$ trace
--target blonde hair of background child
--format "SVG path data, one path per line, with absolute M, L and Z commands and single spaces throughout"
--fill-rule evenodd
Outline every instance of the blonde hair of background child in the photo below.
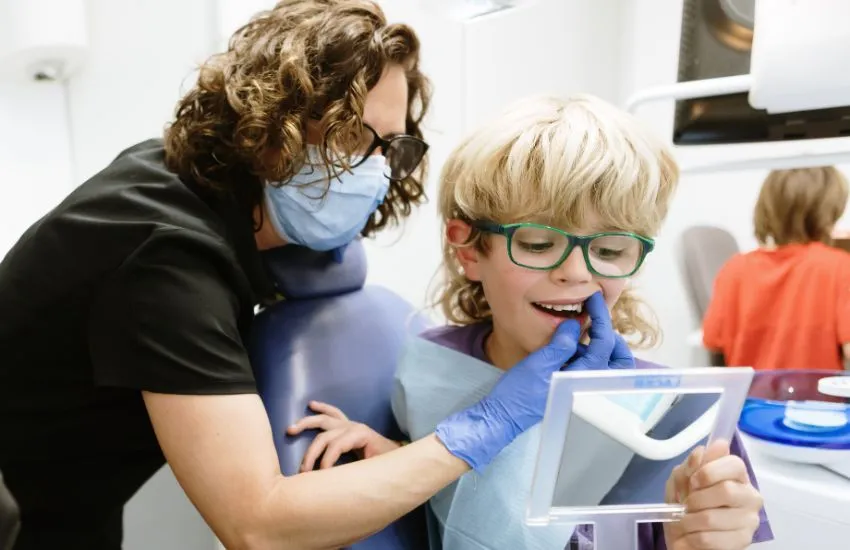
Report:
M 769 244 L 779 246 L 795 243 L 823 242 L 829 245 L 832 241 L 831 232 L 845 210 L 848 199 L 848 181 L 839 170 L 831 166 L 772 171 L 764 181 L 754 211 L 754 222 L 755 236 L 762 245 Z
M 475 130 L 455 148 L 442 169 L 439 192 L 439 209 L 443 225 L 450 219 L 493 221 L 497 223 L 538 222 L 568 230 L 585 227 L 589 215 L 606 227 L 654 237 L 662 225 L 678 182 L 679 172 L 670 150 L 634 117 L 593 96 L 577 95 L 565 98 L 546 96 L 530 97 L 511 105 L 500 115 Z M 467 280 L 455 256 L 455 245 L 447 241 L 444 230 L 441 278 L 434 288 L 433 305 L 439 306 L 450 324 L 466 325 L 488 320 L 491 315 L 481 283 Z M 627 288 L 612 310 L 613 327 L 636 347 L 650 347 L 660 342 L 660 331 L 653 313 Z M 463 246 L 475 246 L 486 253 L 488 241 L 474 228 L 470 238 Z

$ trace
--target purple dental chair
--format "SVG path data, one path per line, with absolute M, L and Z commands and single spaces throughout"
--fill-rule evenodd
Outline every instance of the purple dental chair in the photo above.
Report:
M 257 314 L 249 348 L 260 394 L 269 417 L 282 472 L 288 476 L 296 474 L 304 454 L 317 432 L 311 431 L 290 438 L 285 428 L 307 414 L 314 414 L 308 408 L 308 401 L 317 400 L 337 406 L 352 420 L 364 423 L 388 438 L 400 440 L 402 436 L 392 414 L 390 402 L 397 359 L 404 341 L 410 334 L 417 334 L 429 326 L 424 317 L 416 314 L 412 306 L 385 288 L 365 285 L 367 267 L 365 250 L 358 240 L 345 249 L 339 262 L 329 253 L 319 253 L 302 247 L 288 246 L 265 253 L 266 262 L 284 299 Z M 352 550 L 424 550 L 428 548 L 424 505 L 370 537 L 351 546 Z M 352 462 L 356 457 L 343 456 L 337 464 Z

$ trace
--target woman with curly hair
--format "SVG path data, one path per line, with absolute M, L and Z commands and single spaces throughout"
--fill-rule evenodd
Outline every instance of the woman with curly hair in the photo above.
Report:
M 285 477 L 280 472 L 268 418 L 260 401 L 245 346 L 255 307 L 271 294 L 258 252 L 289 243 L 330 251 L 403 219 L 422 198 L 426 150 L 419 126 L 430 99 L 427 81 L 419 70 L 419 40 L 409 26 L 388 24 L 381 9 L 370 0 L 283 0 L 236 31 L 227 49 L 203 64 L 196 84 L 179 103 L 165 137 L 131 146 L 29 229 L 0 264 L 0 470 L 20 507 L 22 528 L 17 548 L 121 548 L 123 505 L 167 460 L 184 490 L 216 534 L 230 548 L 338 548 L 377 531 L 419 505 L 469 469 L 482 466 L 543 415 L 550 374 L 572 355 L 576 345 L 559 343 L 519 365 L 482 401 L 444 421 L 432 435 L 383 456 L 338 468 Z

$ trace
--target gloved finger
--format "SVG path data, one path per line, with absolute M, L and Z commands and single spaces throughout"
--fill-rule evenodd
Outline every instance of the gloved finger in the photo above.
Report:
M 301 472 L 307 472 L 313 470 L 316 461 L 322 454 L 328 445 L 336 438 L 342 434 L 342 428 L 330 431 L 321 433 L 313 440 L 305 453 L 301 466 Z
M 609 364 L 610 368 L 617 369 L 630 369 L 635 367 L 634 357 L 625 339 L 620 335 L 615 333 L 615 341 Z
M 578 343 L 576 352 L 573 357 L 575 358 L 579 358 L 585 355 L 587 351 L 588 346 L 585 344 Z
M 573 319 L 569 319 L 562 322 L 557 326 L 553 335 L 548 344 L 531 354 L 525 363 L 530 364 L 539 365 L 546 369 L 556 370 L 566 363 L 576 352 L 581 327 L 578 321 Z M 533 355 L 542 358 L 542 362 L 532 359 Z
M 592 361 L 603 361 L 607 364 L 614 347 L 614 333 L 608 307 L 601 292 L 595 292 L 586 302 L 586 308 L 592 321 L 589 330 L 590 342 L 586 353 L 585 358 Z
M 306 430 L 315 429 L 326 431 L 339 427 L 343 421 L 339 419 L 331 417 L 325 414 L 318 414 L 316 415 L 306 416 L 287 428 L 287 434 L 291 436 L 297 435 Z
M 582 344 L 578 344 L 576 351 L 573 356 L 569 359 L 567 363 L 562 366 L 560 370 L 576 370 L 574 366 L 587 352 L 588 345 Z M 581 368 L 577 370 L 586 370 Z
M 331 417 L 347 421 L 348 417 L 338 408 L 332 405 L 318 401 L 311 401 L 309 404 L 309 408 L 315 412 L 325 414 Z
M 320 465 L 321 470 L 333 467 L 340 458 L 342 454 L 365 446 L 365 441 L 362 433 L 358 430 L 348 430 L 328 445 L 322 458 Z

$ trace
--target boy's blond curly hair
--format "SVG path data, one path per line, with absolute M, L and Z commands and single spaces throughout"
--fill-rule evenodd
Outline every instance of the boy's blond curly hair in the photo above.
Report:
M 439 208 L 444 227 L 451 218 L 467 221 L 487 220 L 499 223 L 537 222 L 567 229 L 583 227 L 589 215 L 595 216 L 604 225 L 654 238 L 660 229 L 678 182 L 678 168 L 670 151 L 634 118 L 597 98 L 585 94 L 564 98 L 544 96 L 528 98 L 512 105 L 502 114 L 469 135 L 451 154 L 442 170 L 439 194 Z M 450 323 L 464 325 L 487 320 L 492 316 L 481 283 L 466 278 L 455 254 L 455 245 L 447 241 L 444 230 L 442 278 L 435 290 L 434 303 L 439 306 Z M 638 347 L 654 346 L 661 338 L 653 314 L 627 289 L 613 308 L 612 317 L 615 329 Z M 488 239 L 474 228 L 465 246 L 475 246 L 486 252 Z

